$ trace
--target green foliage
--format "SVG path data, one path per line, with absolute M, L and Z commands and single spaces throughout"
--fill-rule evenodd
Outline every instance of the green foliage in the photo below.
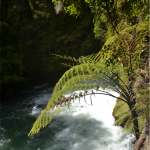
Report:
M 61 59 L 56 59 L 50 56 L 50 53 L 56 53 L 62 55 L 73 55 L 77 58 L 81 55 L 90 54 L 93 50 L 96 52 L 101 48 L 102 44 L 99 44 L 99 41 L 94 40 L 93 28 L 92 24 L 93 16 L 88 9 L 90 8 L 85 8 L 85 13 L 83 18 L 76 19 L 63 12 L 61 16 L 55 14 L 54 6 L 51 1 L 36 1 L 36 4 L 33 0 L 28 1 L 22 0 L 19 4 L 15 0 L 8 2 L 3 2 L 2 7 L 2 15 L 0 23 L 1 29 L 1 37 L 2 41 L 1 50 L 1 81 L 2 85 L 9 84 L 21 83 L 22 81 L 30 79 L 41 76 L 50 76 L 50 74 L 53 76 L 59 72 L 57 71 L 62 71 L 62 73 L 65 71 L 59 63 L 67 63 Z
M 131 54 L 132 64 L 133 68 L 137 69 L 137 59 L 139 59 L 140 61 L 139 54 L 142 52 L 141 49 L 144 39 L 148 34 L 148 25 L 149 23 L 147 19 L 146 20 L 136 25 L 125 28 L 121 31 L 120 31 L 118 36 L 118 34 L 114 34 L 116 35 L 110 37 L 105 43 L 103 47 L 99 53 L 97 54 L 103 56 L 106 60 L 107 62 L 114 63 L 118 62 L 124 66 L 124 67 L 129 66 L 130 68 L 130 65 L 128 65 L 130 62 L 130 56 Z M 137 31 L 134 31 L 135 30 Z
M 74 25 L 70 19 L 69 21 L 73 24 L 70 30 L 63 31 L 62 25 L 58 26 L 57 32 L 53 32 L 53 37 L 57 36 L 56 40 L 58 44 L 62 43 L 67 46 L 62 51 L 62 55 L 66 55 L 65 52 L 69 55 L 68 44 L 71 50 L 74 54 L 75 58 L 68 57 L 64 56 L 64 59 L 73 61 L 73 65 L 62 62 L 65 65 L 70 67 L 59 80 L 54 89 L 53 94 L 46 108 L 41 114 L 33 126 L 28 136 L 38 133 L 41 128 L 46 126 L 52 120 L 52 111 L 57 107 L 68 104 L 69 107 L 70 102 L 76 98 L 88 95 L 86 89 L 96 89 L 102 92 L 101 94 L 109 95 L 115 97 L 108 92 L 105 92 L 104 89 L 109 88 L 117 92 L 122 96 L 117 99 L 119 99 L 127 104 L 117 110 L 116 114 L 119 118 L 115 123 L 121 124 L 125 121 L 124 131 L 128 133 L 134 129 L 134 132 L 137 139 L 139 135 L 138 126 L 140 115 L 137 117 L 138 104 L 135 108 L 136 101 L 135 98 L 135 94 L 133 90 L 133 83 L 137 75 L 137 68 L 140 69 L 143 55 L 142 45 L 145 43 L 148 35 L 148 1 L 139 1 L 135 0 L 125 1 L 95 0 L 97 1 L 89 0 L 82 1 L 80 0 L 63 0 L 63 3 L 58 0 L 52 0 L 55 4 L 56 15 L 64 8 L 65 12 L 77 17 L 85 11 L 88 5 L 90 7 L 91 11 L 94 15 L 94 19 L 93 20 L 95 37 L 105 43 L 103 47 L 98 53 L 77 59 L 74 59 L 80 56 L 75 52 L 75 48 L 83 51 L 79 54 L 82 54 L 86 48 L 91 46 L 91 43 L 89 44 L 89 39 L 85 40 L 81 45 L 81 47 L 75 46 L 74 41 L 84 35 L 83 28 L 81 27 L 86 27 L 86 23 L 88 18 L 80 24 Z M 30 1 L 30 7 L 34 12 L 47 13 L 46 6 L 46 1 L 40 2 L 34 4 Z M 80 89 L 85 89 L 84 93 L 76 94 L 71 95 L 70 93 Z M 89 80 L 95 80 L 100 82 L 96 84 L 84 84 Z M 99 90 L 100 83 L 104 83 L 102 85 L 103 90 Z M 70 97 L 65 97 L 66 92 Z M 66 19 L 64 23 L 69 23 Z M 55 49 L 59 49 L 56 45 Z M 73 66 L 75 62 L 77 66 Z M 121 114 L 123 110 L 125 114 Z M 42 9 L 44 5 L 45 9 Z M 76 30 L 73 28 L 77 27 Z M 92 92 L 91 94 L 96 94 Z M 132 120 L 131 116 L 132 113 Z
M 68 108 L 72 98 L 74 101 L 74 98 L 79 98 L 86 95 L 87 93 L 86 89 L 91 89 L 97 88 L 97 91 L 100 84 L 99 83 L 91 84 L 82 84 L 89 80 L 95 80 L 100 82 L 104 84 L 105 85 L 101 85 L 104 90 L 99 90 L 104 94 L 112 96 L 114 96 L 109 93 L 104 91 L 105 88 L 110 88 L 119 93 L 124 97 L 124 99 L 120 98 L 119 99 L 127 103 L 129 105 L 123 105 L 116 113 L 116 115 L 120 118 L 114 123 L 119 125 L 123 123 L 123 122 L 127 120 L 123 131 L 127 131 L 125 132 L 128 133 L 132 131 L 134 126 L 132 122 L 134 120 L 129 117 L 131 111 L 135 110 L 135 106 L 132 107 L 132 110 L 127 109 L 128 106 L 130 106 L 130 100 L 131 100 L 129 92 L 129 81 L 130 76 L 126 77 L 128 73 L 129 76 L 129 74 L 123 66 L 121 66 L 118 64 L 115 65 L 111 60 L 109 65 L 105 66 L 107 60 L 105 60 L 104 55 L 105 53 L 102 54 L 103 58 L 101 56 L 99 52 L 98 54 L 80 58 L 78 60 L 79 65 L 75 66 L 70 66 L 69 64 L 70 69 L 67 71 L 65 73 L 60 79 L 56 85 L 54 89 L 52 97 L 48 103 L 48 104 L 45 110 L 44 110 L 36 121 L 31 130 L 29 134 L 29 136 L 31 136 L 39 132 L 39 131 L 41 127 L 45 127 L 50 121 L 48 120 L 49 116 L 47 114 L 50 110 L 60 106 L 64 103 L 66 107 L 66 103 L 68 104 Z M 134 36 L 130 33 L 133 36 L 129 36 L 129 33 L 126 31 L 134 31 L 135 27 L 134 26 L 129 30 L 127 29 L 120 33 L 119 38 L 122 33 L 122 37 L 128 38 L 127 40 L 128 42 L 131 37 L 132 41 L 128 43 L 124 43 L 123 39 L 116 44 L 118 46 L 122 45 L 122 49 L 124 45 L 124 51 L 127 51 L 125 46 L 130 46 L 128 48 L 130 53 L 137 52 L 136 49 L 137 45 L 142 43 L 143 36 L 144 38 L 146 34 L 137 34 L 142 32 L 145 28 L 143 30 L 139 30 L 138 25 L 137 24 L 137 29 L 134 33 Z M 71 95 L 70 93 L 81 89 L 85 90 L 83 94 L 77 95 Z M 110 43 L 110 47 L 111 45 L 112 47 L 115 40 L 117 41 L 118 35 L 117 36 L 110 39 L 108 39 Z M 128 62 L 123 63 L 124 66 L 130 64 L 129 68 L 130 66 L 131 68 L 131 62 L 130 58 L 128 58 Z M 115 81 L 118 77 L 116 74 L 119 74 L 119 82 Z M 133 40 L 134 38 L 134 47 L 130 45 Z M 105 74 L 103 70 L 110 73 L 110 75 Z M 64 94 L 70 94 L 70 96 L 66 98 Z M 126 111 L 123 115 L 122 112 L 125 108 Z M 118 85 L 121 89 L 121 92 L 117 87 Z M 135 54 L 134 58 L 138 57 Z M 127 81 L 125 85 L 124 81 L 127 80 Z M 114 81 L 115 82 L 111 82 L 110 79 Z M 142 35 L 142 39 L 141 38 L 139 35 Z M 111 47 L 111 51 L 113 49 L 115 49 Z M 112 39 L 114 40 L 112 43 Z M 92 92 L 92 94 L 96 94 L 94 93 Z M 106 44 L 105 47 L 107 47 Z M 125 56 L 127 55 L 126 53 Z M 63 99 L 60 98 L 65 98 Z M 51 121 L 51 116 L 50 119 Z
M 124 126 L 122 133 L 123 131 L 125 134 L 129 134 L 130 132 L 134 132 L 133 123 L 131 115 L 131 112 L 127 104 L 122 101 L 118 100 L 117 101 L 117 102 L 115 106 L 113 111 L 113 115 L 116 119 L 115 123 L 112 125 L 116 125 L 120 126 L 120 125 Z M 142 133 L 143 127 L 145 123 L 146 119 L 144 115 L 143 114 L 138 116 L 139 129 L 140 134 Z M 139 115 L 139 104 L 140 105 L 142 105 L 137 103 L 136 105 L 136 109 Z
M 124 92 L 125 93 L 121 93 L 117 86 L 118 86 L 118 83 L 114 80 L 115 78 L 115 73 L 119 71 L 117 70 L 122 70 L 122 67 L 116 66 L 111 66 L 106 68 L 104 64 L 102 59 L 96 57 L 97 54 L 93 54 L 88 56 L 79 58 L 78 60 L 74 60 L 80 65 L 73 66 L 67 71 L 63 75 L 55 86 L 53 92 L 52 96 L 47 105 L 46 109 L 44 110 L 36 121 L 31 130 L 29 134 L 29 136 L 31 136 L 39 132 L 40 128 L 45 126 L 49 123 L 52 118 L 50 116 L 50 121 L 48 118 L 49 112 L 56 107 L 61 106 L 64 101 L 65 107 L 67 102 L 68 106 L 68 108 L 72 99 L 78 98 L 84 96 L 88 94 L 86 90 L 96 88 L 96 90 L 101 92 L 106 95 L 109 95 L 115 97 L 108 92 L 104 91 L 107 87 L 119 93 L 124 97 L 127 99 L 123 99 L 119 98 L 125 102 L 127 102 L 128 93 Z M 78 95 L 71 95 L 67 98 L 63 95 L 73 93 L 77 90 L 82 90 L 80 89 L 85 90 L 83 94 L 81 93 Z M 95 80 L 101 82 L 99 83 L 87 84 L 85 83 L 89 80 Z M 99 90 L 100 83 L 104 83 L 101 86 L 103 90 Z M 120 83 L 120 88 L 125 90 Z M 107 72 L 111 73 L 108 75 L 105 73 Z M 94 95 L 94 92 L 90 93 Z M 111 69 L 112 70 L 114 71 L 112 73 Z M 67 59 L 69 58 L 64 57 Z M 114 82 L 110 81 L 113 80 Z
M 24 76 L 23 78 L 22 74 L 24 70 L 24 67 L 22 63 L 22 57 L 20 51 L 18 52 L 16 47 L 13 43 L 13 41 L 9 41 L 6 37 L 11 30 L 10 25 L 8 23 L 1 21 L 1 31 L 2 41 L 3 41 L 1 45 L 0 52 L 1 50 L 1 65 L 0 69 L 1 75 L 1 84 L 16 83 L 22 82 L 24 80 Z
M 125 102 L 129 105 L 129 100 L 130 95 L 129 88 L 129 83 L 130 79 L 127 74 L 125 67 L 121 66 L 121 65 L 112 63 L 111 61 L 109 65 L 108 66 L 106 62 L 107 60 L 105 57 L 106 52 L 101 55 L 101 50 L 98 54 L 94 54 L 84 57 L 82 57 L 77 60 L 72 60 L 75 61 L 75 62 L 80 65 L 73 66 L 69 66 L 72 67 L 67 71 L 65 73 L 60 79 L 56 85 L 54 89 L 52 97 L 48 103 L 47 107 L 46 108 L 37 120 L 33 126 L 33 127 L 30 132 L 29 135 L 33 135 L 37 133 L 40 129 L 41 126 L 42 126 L 45 127 L 49 121 L 48 121 L 46 117 L 47 112 L 56 106 L 57 107 L 62 104 L 62 100 L 61 99 L 59 103 L 57 100 L 58 100 L 66 94 L 71 94 L 69 93 L 74 92 L 77 90 L 83 90 L 95 88 L 97 87 L 97 90 L 100 85 L 99 83 L 91 84 L 82 84 L 89 80 L 94 80 L 98 81 L 104 84 L 100 86 L 102 86 L 103 90 L 99 90 L 104 94 L 112 96 L 111 94 L 104 91 L 104 89 L 109 88 L 119 93 L 124 99 L 120 98 L 121 100 Z M 119 39 L 120 36 L 125 37 L 132 38 L 132 42 L 134 40 L 134 47 L 128 47 L 130 53 L 133 52 L 137 52 L 136 49 L 136 45 L 141 44 L 142 44 L 142 40 L 146 33 L 145 32 L 145 28 L 141 30 L 140 25 L 137 25 L 137 29 L 135 34 L 134 32 L 134 38 L 133 37 L 128 35 L 129 33 L 128 32 L 134 31 L 135 27 L 132 27 L 130 30 L 126 29 L 120 32 L 120 34 L 118 38 L 117 34 L 116 37 L 111 37 L 111 40 L 106 41 L 106 45 L 108 42 L 113 47 L 113 43 Z M 129 112 L 130 114 L 132 110 L 127 109 L 128 105 L 124 105 L 118 110 L 116 114 L 119 118 L 115 123 L 116 125 L 118 122 L 118 125 L 122 124 L 125 120 L 128 120 L 124 128 L 124 131 L 128 133 L 133 130 L 133 125 L 131 117 L 129 117 Z M 68 108 L 71 101 L 71 97 L 67 97 L 64 101 L 66 106 L 66 103 L 68 103 Z M 127 39 L 128 42 L 123 45 L 124 47 L 123 51 L 127 51 L 125 46 L 129 46 L 129 39 Z M 128 62 L 125 62 L 123 65 L 129 65 L 130 62 L 128 56 Z M 118 42 L 117 46 L 121 46 L 119 44 L 125 41 L 121 38 L 120 38 L 122 41 Z M 114 80 L 118 78 L 116 74 L 120 74 L 119 75 L 119 82 Z M 136 55 L 131 59 L 133 60 L 138 56 Z M 126 111 L 123 115 L 122 112 L 125 108 Z M 110 72 L 110 75 L 107 75 L 106 72 Z M 116 87 L 118 86 L 120 87 L 121 91 Z M 119 59 L 123 58 L 122 54 Z M 139 34 L 137 33 L 142 33 L 141 32 L 145 34 Z M 112 39 L 114 39 L 114 40 L 111 44 Z M 114 82 L 110 81 L 110 79 L 114 81 Z M 111 46 L 111 50 L 114 50 L 113 49 Z M 86 90 L 84 94 L 85 95 L 86 94 Z M 80 97 L 76 95 L 77 98 Z M 142 35 L 142 38 L 139 36 Z M 40 126 L 40 127 L 37 128 L 37 126 Z M 67 57 L 64 58 L 68 59 Z M 124 55 L 127 56 L 127 54 Z M 108 57 L 112 55 L 107 56 Z
M 3 34 L 4 30 L 9 28 L 9 24 L 3 21 L 0 21 L 1 32 L 2 32 Z
M 146 118 L 145 119 L 149 117 L 149 88 L 145 87 L 145 88 L 136 87 L 135 85 L 136 89 L 137 96 L 136 94 L 137 98 L 136 96 L 137 100 L 137 105 L 136 103 L 137 111 L 140 112 L 138 113 L 144 117 L 142 118 Z

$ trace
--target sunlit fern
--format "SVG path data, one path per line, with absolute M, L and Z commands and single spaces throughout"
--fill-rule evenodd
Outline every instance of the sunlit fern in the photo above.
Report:
M 118 126 L 122 125 L 124 127 L 122 131 L 123 132 L 126 134 L 128 134 L 132 132 L 134 132 L 133 124 L 132 122 L 131 111 L 130 111 L 128 106 L 125 102 L 121 101 L 116 100 L 118 101 L 117 102 L 115 106 L 113 111 L 113 115 L 116 119 L 115 123 L 112 125 L 118 125 Z M 142 132 L 144 124 L 146 120 L 142 115 L 139 115 L 137 119 L 138 119 L 140 133 Z M 136 107 L 137 112 L 140 104 L 137 104 Z
M 134 61 L 136 59 L 140 60 L 140 55 L 142 52 L 142 45 L 145 39 L 149 32 L 149 21 L 148 16 L 147 16 L 144 21 L 138 23 L 138 24 L 131 26 L 125 28 L 119 32 L 119 36 L 118 34 L 114 34 L 116 35 L 110 37 L 105 43 L 102 48 L 99 52 L 97 56 L 102 56 L 106 59 L 104 60 L 108 60 L 117 59 L 113 56 L 117 56 L 117 57 L 119 64 L 122 64 L 125 68 L 129 63 L 129 58 L 131 54 L 131 59 Z M 138 60 L 136 64 L 132 64 L 133 67 L 137 67 L 137 65 L 140 62 Z M 122 54 L 124 55 L 119 55 Z
M 111 66 L 106 69 L 102 63 L 99 63 L 99 59 L 93 59 L 93 54 L 92 56 L 88 56 L 83 59 L 82 58 L 83 64 L 80 60 L 80 65 L 75 65 L 77 66 L 72 67 L 67 71 L 64 74 L 60 79 L 54 88 L 54 90 L 51 98 L 48 103 L 46 108 L 45 109 L 41 114 L 34 124 L 29 134 L 29 136 L 33 135 L 39 132 L 40 129 L 45 127 L 51 121 L 52 117 L 52 111 L 55 110 L 55 107 L 64 106 L 68 105 L 67 106 L 69 107 L 70 103 L 74 100 L 81 97 L 85 97 L 87 95 L 98 94 L 102 94 L 111 96 L 115 98 L 117 98 L 117 97 L 108 92 L 104 91 L 107 87 L 115 91 L 124 97 L 124 99 L 120 98 L 119 99 L 124 101 L 125 103 L 129 97 L 129 90 L 127 84 L 126 86 L 122 80 L 122 85 L 116 80 L 115 79 L 120 77 L 117 76 L 118 70 L 123 71 L 122 67 L 117 65 L 118 66 Z M 87 80 L 92 80 L 99 81 L 99 83 L 87 84 L 86 83 Z M 69 93 L 74 92 L 80 89 L 84 90 L 84 92 L 83 93 L 75 94 L 71 94 Z M 93 91 L 90 93 L 87 92 L 87 89 L 94 89 L 98 91 L 100 92 L 94 93 Z M 69 94 L 71 95 L 68 97 L 64 97 L 65 94 Z M 91 60 L 94 63 L 87 63 Z M 109 71 L 109 74 L 105 73 Z M 102 89 L 99 89 L 100 85 Z M 100 84 L 103 83 L 103 86 Z M 113 71 L 112 73 L 112 69 L 113 67 Z M 123 93 L 120 89 L 122 89 Z
M 64 58 L 72 61 L 78 65 L 68 65 L 70 69 L 64 73 L 64 74 L 59 80 L 55 86 L 53 92 L 52 96 L 47 105 L 47 106 L 36 121 L 33 126 L 28 136 L 31 136 L 39 132 L 40 129 L 43 128 L 49 124 L 52 118 L 52 112 L 56 111 L 62 107 L 63 106 L 68 106 L 69 108 L 70 103 L 74 101 L 75 99 L 79 99 L 80 101 L 80 97 L 84 97 L 87 95 L 100 94 L 112 96 L 112 97 L 117 98 L 116 96 L 115 96 L 110 93 L 105 91 L 105 89 L 111 89 L 121 95 L 122 96 L 117 99 L 119 99 L 128 104 L 129 104 L 131 96 L 131 94 L 129 88 L 129 77 L 122 66 L 117 64 L 112 65 L 110 62 L 109 66 L 105 66 L 106 59 L 101 57 L 101 51 L 100 53 L 87 56 L 81 57 L 77 59 L 70 57 L 66 57 Z M 138 37 L 137 36 L 138 40 L 136 38 L 133 42 L 137 41 L 136 46 L 134 44 L 134 51 L 135 53 L 137 49 L 137 45 L 143 41 Z M 94 80 L 99 82 L 100 83 L 87 84 L 85 83 L 89 80 Z M 120 123 L 120 121 L 126 118 L 128 114 L 126 113 L 116 122 Z M 128 42 L 127 43 L 129 46 L 130 52 L 132 52 L 133 48 L 132 44 Z M 97 93 L 92 91 L 92 92 L 87 93 L 87 89 L 93 89 L 97 90 Z M 81 89 L 85 91 L 79 94 L 73 93 L 77 90 L 81 90 Z M 130 122 L 133 126 L 130 119 L 125 127 L 126 128 L 131 127 Z M 141 33 L 142 37 L 144 37 L 143 29 L 142 29 L 137 33 Z M 66 97 L 63 95 L 68 94 L 71 96 Z M 126 34 L 128 38 L 129 37 L 130 37 L 127 32 Z M 123 40 L 126 38 L 119 38 Z M 103 89 L 99 89 L 100 86 Z M 126 50 L 128 49 L 124 49 L 124 51 Z M 124 59 L 122 58 L 120 57 L 120 59 Z M 67 66 L 67 64 L 63 64 L 65 65 Z M 92 105 L 92 101 L 91 99 L 91 103 Z

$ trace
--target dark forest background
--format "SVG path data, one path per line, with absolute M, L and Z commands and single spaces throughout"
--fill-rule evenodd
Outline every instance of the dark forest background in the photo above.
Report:
M 59 64 L 66 61 L 66 60 L 49 55 L 53 53 L 61 55 L 72 56 L 76 58 L 96 52 L 100 50 L 105 41 L 105 38 L 95 39 L 95 35 L 93 31 L 94 26 L 93 21 L 94 16 L 87 5 L 84 5 L 83 9 L 83 13 L 80 17 L 76 18 L 62 11 L 60 14 L 56 14 L 54 9 L 54 5 L 50 0 L 48 8 L 49 17 L 44 16 L 36 14 L 32 11 L 27 0 L 12 0 L 10 1 L 4 1 L 0 3 L 0 9 L 1 13 L 0 24 L 1 46 L 0 50 L 1 56 L 1 66 L 0 70 L 1 76 L 1 98 L 7 97 L 12 95 L 18 92 L 18 90 L 28 88 L 32 82 L 38 82 L 46 80 L 54 85 L 62 75 L 67 69 L 63 65 Z
M 127 27 L 131 27 L 137 24 L 141 21 L 143 22 L 147 15 L 148 18 L 148 2 L 144 1 L 137 1 L 137 0 L 117 2 L 120 7 L 117 9 L 111 1 L 107 0 L 108 2 L 94 1 L 89 4 L 83 1 L 78 1 L 82 5 L 80 14 L 77 18 L 69 13 L 67 13 L 63 10 L 56 14 L 55 4 L 50 0 L 37 1 L 35 0 L 18 0 L 4 1 L 0 1 L 0 10 L 1 14 L 0 19 L 0 34 L 1 38 L 0 55 L 0 73 L 1 77 L 0 84 L 1 98 L 10 96 L 18 92 L 18 90 L 25 89 L 31 86 L 32 83 L 37 83 L 45 81 L 54 86 L 59 79 L 68 68 L 59 63 L 68 63 L 68 60 L 52 55 L 50 54 L 57 54 L 63 56 L 71 56 L 77 58 L 99 52 L 106 41 L 114 35 L 115 35 L 116 29 L 123 23 L 126 25 L 120 31 Z M 146 36 L 146 41 L 143 45 L 143 50 L 141 55 L 143 66 L 148 62 L 148 47 L 146 50 L 144 45 L 148 46 L 148 36 Z M 117 54 L 112 48 L 112 54 L 114 55 L 110 61 L 110 63 L 118 58 L 119 50 Z M 98 8 L 96 2 L 100 3 Z M 124 55 L 120 56 L 124 59 Z M 124 63 L 121 59 L 120 63 Z M 136 64 L 138 60 L 134 60 Z

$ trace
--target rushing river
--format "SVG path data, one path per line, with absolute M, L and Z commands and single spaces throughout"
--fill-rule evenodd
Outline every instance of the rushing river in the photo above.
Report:
M 91 97 L 93 104 L 91 107 L 90 97 L 86 96 L 87 105 L 83 99 L 80 99 L 80 104 L 78 100 L 71 104 L 70 110 L 67 108 L 59 114 L 55 114 L 50 124 L 46 128 L 41 130 L 38 134 L 32 137 L 28 137 L 28 134 L 33 124 L 40 114 L 42 110 L 46 107 L 47 103 L 51 97 L 53 89 L 52 87 L 50 88 L 48 84 L 42 84 L 44 85 L 34 87 L 29 91 L 23 91 L 21 95 L 14 99 L 6 101 L 1 107 L 0 126 L 0 150 L 132 150 L 135 145 L 131 143 L 135 140 L 135 136 L 132 133 L 125 136 L 122 132 L 122 127 L 112 126 L 115 120 L 112 115 L 113 108 L 115 105 L 116 101 L 114 98 L 104 95 L 99 94 Z M 117 93 L 111 92 L 117 96 Z

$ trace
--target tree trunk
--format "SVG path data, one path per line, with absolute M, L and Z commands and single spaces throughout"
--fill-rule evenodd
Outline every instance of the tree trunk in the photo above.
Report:
M 138 117 L 138 114 L 137 115 L 136 108 L 133 109 L 134 106 L 135 106 L 135 98 L 134 99 L 132 99 L 134 101 L 130 102 L 130 106 L 129 106 L 130 110 L 132 110 L 131 112 L 131 116 L 133 120 L 133 126 L 134 126 L 135 136 L 136 136 L 136 140 L 138 140 L 139 139 L 139 125 L 138 125 L 138 120 L 137 117 Z M 133 109 L 133 110 L 132 109 Z

